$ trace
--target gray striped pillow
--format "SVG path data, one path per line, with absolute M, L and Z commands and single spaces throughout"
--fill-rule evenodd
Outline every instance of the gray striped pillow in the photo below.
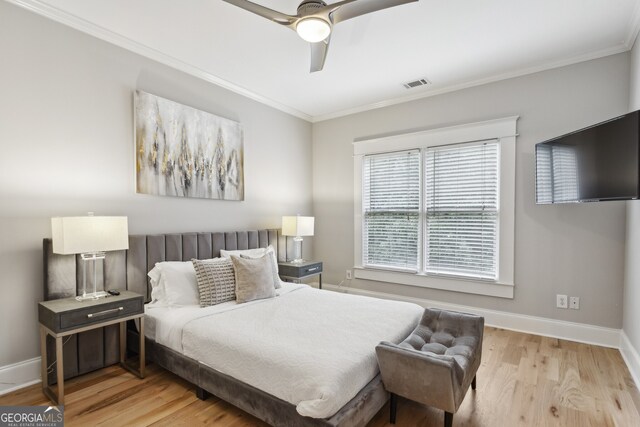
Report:
M 201 260 L 191 259 L 196 273 L 197 282 L 200 298 L 200 307 L 207 307 L 236 299 L 236 285 L 234 268 L 231 260 L 224 258 L 212 260 Z

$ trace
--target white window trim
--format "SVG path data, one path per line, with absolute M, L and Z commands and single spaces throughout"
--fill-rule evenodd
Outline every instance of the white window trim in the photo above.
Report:
M 354 141 L 354 278 L 378 281 L 506 298 L 513 298 L 514 293 L 515 205 L 515 177 L 517 121 L 520 116 L 514 116 L 499 119 L 378 138 Z M 363 228 L 362 230 L 363 159 L 365 155 L 388 152 L 414 149 L 493 139 L 497 139 L 499 143 L 500 175 L 499 242 L 498 279 L 494 281 L 411 273 L 382 269 L 364 268 L 362 262 Z

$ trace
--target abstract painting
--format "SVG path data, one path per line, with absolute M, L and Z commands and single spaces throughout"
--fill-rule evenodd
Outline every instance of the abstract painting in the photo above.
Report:
M 136 189 L 138 193 L 167 196 L 229 200 L 244 200 L 243 141 L 243 132 L 239 123 L 141 91 L 136 91 L 134 98 L 136 166 Z

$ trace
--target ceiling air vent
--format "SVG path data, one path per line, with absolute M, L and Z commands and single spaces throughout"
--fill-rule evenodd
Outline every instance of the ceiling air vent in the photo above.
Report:
M 430 84 L 428 80 L 423 78 L 418 80 L 412 81 L 404 84 L 405 89 L 410 89 Z

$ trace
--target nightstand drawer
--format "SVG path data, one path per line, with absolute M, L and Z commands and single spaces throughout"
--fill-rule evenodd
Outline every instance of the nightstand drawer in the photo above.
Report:
M 39 322 L 54 333 L 62 333 L 74 329 L 81 328 L 100 323 L 144 313 L 142 295 L 123 290 L 120 295 L 93 300 L 78 301 L 74 298 L 67 298 L 42 302 L 38 304 Z
M 313 265 L 307 266 L 301 268 L 301 276 L 305 276 L 307 275 L 321 273 L 322 271 L 322 263 L 318 263 Z
M 60 329 L 65 329 L 79 327 L 101 322 L 111 319 L 121 317 L 125 317 L 129 315 L 138 314 L 142 312 L 142 303 L 141 299 L 118 301 L 111 303 L 106 303 L 95 306 L 63 313 L 60 314 Z
M 287 263 L 279 263 L 279 274 L 284 277 L 299 278 L 303 278 L 307 276 L 314 275 L 322 273 L 323 267 L 322 262 L 305 262 L 298 264 L 289 262 Z

